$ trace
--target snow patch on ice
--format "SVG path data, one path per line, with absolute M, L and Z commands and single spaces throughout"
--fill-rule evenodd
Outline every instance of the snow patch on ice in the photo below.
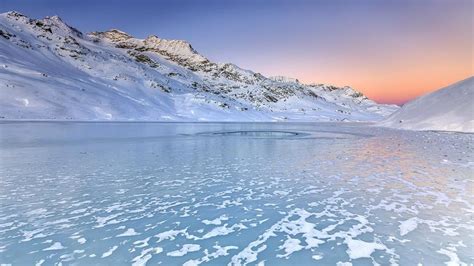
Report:
M 300 250 L 304 248 L 304 246 L 300 245 L 301 241 L 300 240 L 288 237 L 285 241 L 283 245 L 280 246 L 280 249 L 284 249 L 285 253 L 285 254 L 282 255 L 280 254 L 276 256 L 278 257 L 288 258 L 288 256 L 295 252 Z
M 445 262 L 446 265 L 451 266 L 467 266 L 468 264 L 461 261 L 456 253 L 456 248 L 454 247 L 449 247 L 445 249 L 441 249 L 438 251 L 437 252 L 444 255 L 448 256 L 450 260 L 447 262 Z
M 162 252 L 163 252 L 163 248 L 159 247 L 155 247 L 157 248 L 150 248 L 143 250 L 142 250 L 140 255 L 132 259 L 132 266 L 143 266 L 152 258 L 152 254 L 158 254 Z
M 208 219 L 202 220 L 202 224 L 203 223 L 207 225 L 221 225 L 223 221 L 225 221 L 229 219 L 227 215 L 224 214 L 219 217 L 212 220 L 206 220 Z
M 130 228 L 128 229 L 124 232 L 121 234 L 117 235 L 117 237 L 121 237 L 132 236 L 138 235 L 140 234 L 136 232 L 133 228 Z
M 348 245 L 348 249 L 347 252 L 349 256 L 351 259 L 366 258 L 370 258 L 372 253 L 376 250 L 384 250 L 388 248 L 384 245 L 380 243 L 371 242 L 367 242 L 360 240 L 348 238 L 344 242 Z
M 229 227 L 226 224 L 222 226 L 214 228 L 210 231 L 200 238 L 197 239 L 206 239 L 218 236 L 227 235 L 234 232 L 235 231 L 239 231 L 245 229 L 247 229 L 247 227 L 241 223 L 237 223 L 239 224 L 235 224 Z
M 211 253 L 206 249 L 205 252 L 205 256 L 199 259 L 196 259 L 190 260 L 184 263 L 183 266 L 192 266 L 202 264 L 202 263 L 211 261 L 213 259 L 220 257 L 229 255 L 229 251 L 234 249 L 238 249 L 238 247 L 236 246 L 228 246 L 222 247 L 216 244 L 212 247 L 217 250 Z
M 45 251 L 54 250 L 58 250 L 65 249 L 65 247 L 59 242 L 55 242 L 55 243 L 50 246 L 50 247 L 43 249 Z
M 179 256 L 183 256 L 190 252 L 194 252 L 200 250 L 200 245 L 196 244 L 184 244 L 181 249 L 170 252 L 167 253 L 167 256 L 177 257 Z
M 416 229 L 418 225 L 418 218 L 417 220 L 416 216 L 405 221 L 400 222 L 399 228 L 400 232 L 400 235 L 403 236 Z
M 104 258 L 109 256 L 113 254 L 112 253 L 118 248 L 118 246 L 114 246 L 107 251 L 102 254 L 101 258 Z

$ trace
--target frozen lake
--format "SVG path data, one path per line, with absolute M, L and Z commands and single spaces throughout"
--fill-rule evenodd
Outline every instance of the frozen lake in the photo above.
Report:
M 272 124 L 264 123 L 222 124 L 178 123 L 4 123 L 0 127 L 0 263 L 19 265 L 43 264 L 114 265 L 182 265 L 206 264 L 211 265 L 308 265 L 312 264 L 335 265 L 370 265 L 374 264 L 431 265 L 474 263 L 473 134 L 399 131 L 351 124 L 303 123 Z

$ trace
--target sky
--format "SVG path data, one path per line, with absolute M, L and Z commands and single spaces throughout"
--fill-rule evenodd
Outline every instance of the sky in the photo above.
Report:
M 139 38 L 156 35 L 162 38 L 187 40 L 200 53 L 215 62 L 229 62 L 268 76 L 281 75 L 297 78 L 304 83 L 325 83 L 341 86 L 350 85 L 377 102 L 402 104 L 411 99 L 474 75 L 473 67 L 474 57 L 473 52 L 474 0 L 161 0 L 0 0 L 0 12 L 15 10 L 34 18 L 58 15 L 68 24 L 84 32 L 99 31 L 117 28 Z

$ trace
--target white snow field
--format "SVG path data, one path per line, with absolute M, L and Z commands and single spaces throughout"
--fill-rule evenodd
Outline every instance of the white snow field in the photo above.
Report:
M 364 126 L 352 123 L 223 123 L 1 122 L 0 130 L 0 264 L 29 265 L 208 265 L 473 265 L 474 238 L 473 151 L 474 135 L 451 132 L 410 131 Z
M 280 77 L 267 78 L 258 73 L 242 69 L 235 65 L 214 63 L 198 53 L 185 41 L 161 39 L 153 35 L 140 40 L 118 30 L 85 34 L 69 26 L 56 16 L 38 20 L 29 18 L 16 12 L 0 13 L 0 119 L 13 120 L 137 120 L 160 121 L 371 121 L 380 120 L 399 108 L 394 105 L 379 105 L 352 88 L 318 84 L 303 84 L 295 79 Z
M 470 77 L 466 79 L 439 90 L 420 97 L 404 105 L 396 112 L 383 121 L 378 124 L 382 126 L 414 130 L 432 130 L 449 131 L 474 132 L 474 77 Z

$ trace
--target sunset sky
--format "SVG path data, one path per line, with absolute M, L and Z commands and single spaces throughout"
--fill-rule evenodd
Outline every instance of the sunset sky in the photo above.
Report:
M 118 28 L 140 38 L 154 34 L 163 38 L 188 40 L 201 54 L 216 62 L 230 62 L 265 75 L 283 75 L 297 78 L 304 82 L 327 83 L 338 85 L 350 85 L 378 102 L 401 104 L 412 98 L 437 89 L 473 75 L 473 41 L 474 9 L 472 0 L 294 0 L 281 1 L 245 0 L 240 1 L 222 0 L 115 1 L 69 0 L 0 0 L 0 12 L 15 10 L 37 19 L 49 15 L 59 15 L 69 24 L 85 32 Z

